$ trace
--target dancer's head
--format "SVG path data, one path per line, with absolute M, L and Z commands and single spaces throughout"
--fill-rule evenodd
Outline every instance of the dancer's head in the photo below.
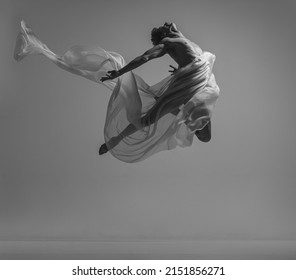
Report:
M 163 38 L 172 36 L 173 35 L 177 33 L 178 31 L 176 27 L 175 23 L 168 23 L 166 22 L 163 26 L 156 28 L 155 26 L 151 32 L 151 40 L 153 44 L 153 45 L 157 45 Z

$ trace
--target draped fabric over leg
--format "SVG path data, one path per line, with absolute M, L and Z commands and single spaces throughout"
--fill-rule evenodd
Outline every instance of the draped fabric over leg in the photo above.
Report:
M 43 54 L 54 62 L 58 61 L 64 65 L 64 69 L 106 86 L 112 91 L 107 110 L 104 131 L 105 140 L 107 144 L 113 137 L 117 137 L 128 125 L 133 124 L 138 130 L 122 139 L 117 145 L 109 150 L 113 156 L 122 161 L 131 163 L 143 160 L 160 151 L 173 149 L 177 146 L 190 146 L 193 140 L 194 132 L 203 128 L 210 120 L 217 99 L 219 95 L 219 89 L 212 70 L 216 55 L 206 52 L 197 56 L 195 61 L 180 69 L 153 86 L 149 86 L 142 78 L 131 71 L 113 80 L 108 80 L 103 83 L 100 82 L 101 77 L 105 76 L 107 71 L 118 70 L 124 66 L 125 62 L 122 56 L 114 52 L 109 52 L 99 48 L 92 48 L 81 46 L 75 46 L 71 48 L 62 56 L 58 56 L 51 52 L 46 45 L 42 43 L 30 29 L 22 21 L 22 30 L 18 36 L 15 51 L 15 58 L 19 60 L 30 54 Z M 143 116 L 148 120 L 143 127 L 143 125 Z M 149 116 L 153 116 L 153 122 L 149 123 Z
M 125 95 L 129 96 L 127 100 L 132 100 L 132 106 L 139 106 L 141 113 L 141 117 L 146 116 L 153 112 L 156 117 L 155 122 L 145 127 L 126 137 L 116 146 L 109 151 L 119 159 L 126 162 L 133 162 L 140 161 L 159 151 L 172 149 L 179 145 L 183 147 L 192 145 L 195 130 L 201 130 L 209 121 L 212 115 L 215 103 L 219 95 L 219 88 L 216 83 L 212 70 L 215 57 L 212 53 L 204 52 L 196 61 L 180 69 L 171 76 L 167 77 L 159 83 L 150 87 L 138 76 L 131 72 L 121 77 L 111 97 L 108 107 L 105 128 L 105 135 L 106 143 L 113 137 L 117 136 L 130 122 L 137 126 L 139 121 L 139 112 L 134 108 L 134 116 L 128 117 L 129 110 L 125 102 Z M 162 116 L 162 110 L 167 110 L 168 107 L 173 112 L 179 109 L 177 116 L 171 113 Z M 128 91 L 125 90 L 128 84 Z M 137 102 L 139 98 L 142 102 Z M 159 97 L 156 101 L 155 96 Z M 187 100 L 184 105 L 184 100 Z

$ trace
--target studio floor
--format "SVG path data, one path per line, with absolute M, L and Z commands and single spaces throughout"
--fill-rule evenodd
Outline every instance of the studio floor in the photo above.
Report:
M 258 260 L 262 259 L 271 260 L 291 260 L 296 259 L 296 241 L 263 240 L 251 241 L 203 241 L 177 241 L 172 240 L 168 241 L 106 241 L 0 241 L 0 259 L 14 260 L 19 259 L 36 259 L 45 260 L 68 259 L 72 260 L 95 259 L 101 260 L 106 259 L 142 260 L 165 259 L 173 260 L 174 259 L 200 259 L 211 260 L 215 259 L 234 260 Z

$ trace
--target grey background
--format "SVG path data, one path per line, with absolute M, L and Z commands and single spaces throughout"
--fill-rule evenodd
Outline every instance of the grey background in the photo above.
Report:
M 274 249 L 259 256 L 268 258 L 273 256 L 294 258 L 296 254 L 296 206 L 295 169 L 296 165 L 295 92 L 295 17 L 296 1 L 236 1 L 232 0 L 182 1 L 9 1 L 0 2 L 0 237 L 3 256 L 10 256 L 12 241 L 93 241 L 102 244 L 124 244 L 120 257 L 127 257 L 131 241 L 140 254 L 144 242 L 158 242 L 214 244 L 211 240 L 251 242 L 263 240 L 269 244 L 281 241 L 291 243 L 282 250 Z M 166 21 L 173 21 L 186 36 L 217 56 L 214 71 L 221 93 L 213 117 L 213 140 L 206 144 L 194 140 L 192 147 L 160 153 L 142 162 L 134 164 L 123 163 L 108 155 L 97 157 L 98 147 L 104 142 L 103 131 L 106 108 L 110 94 L 104 87 L 59 69 L 43 57 L 32 56 L 19 63 L 13 60 L 13 49 L 21 18 L 25 20 L 42 40 L 55 52 L 61 54 L 74 44 L 93 45 L 122 54 L 127 62 L 151 47 L 150 32 L 153 27 L 161 25 Z M 152 85 L 168 74 L 168 65 L 173 62 L 166 57 L 148 63 L 135 71 Z M 199 250 L 200 246 L 180 246 L 162 256 L 168 258 L 179 252 L 201 258 L 209 256 L 210 249 Z M 210 256 L 244 258 L 244 249 L 235 246 L 237 254 L 230 254 L 222 245 L 220 251 Z M 99 245 L 93 257 L 116 251 L 107 246 L 102 252 Z M 257 245 L 248 250 L 248 258 L 256 257 Z M 48 251 L 38 247 L 35 257 Z M 26 254 L 15 245 L 15 252 Z M 161 256 L 152 250 L 149 256 Z M 79 256 L 78 248 L 72 256 Z M 75 248 L 72 243 L 66 248 Z

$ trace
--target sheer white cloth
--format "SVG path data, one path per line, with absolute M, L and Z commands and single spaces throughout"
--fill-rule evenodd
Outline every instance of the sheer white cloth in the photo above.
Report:
M 14 56 L 18 61 L 29 54 L 43 54 L 64 69 L 104 85 L 112 91 L 107 110 L 104 131 L 104 135 L 107 146 L 109 141 L 118 135 L 130 124 L 138 127 L 137 131 L 125 137 L 114 147 L 109 150 L 113 156 L 122 161 L 131 163 L 143 160 L 160 151 L 173 149 L 177 146 L 190 146 L 193 140 L 194 132 L 203 128 L 210 120 L 217 99 L 219 95 L 219 89 L 212 72 L 215 56 L 208 52 L 196 56 L 196 60 L 190 64 L 178 70 L 153 86 L 149 86 L 142 78 L 131 71 L 116 79 L 100 82 L 101 77 L 105 76 L 107 71 L 122 68 L 125 64 L 123 57 L 118 53 L 106 51 L 101 48 L 92 48 L 81 46 L 75 46 L 71 48 L 62 56 L 58 56 L 49 50 L 47 46 L 40 41 L 28 26 L 22 21 L 22 29 L 18 36 Z M 154 114 L 154 121 L 143 127 L 143 116 Z M 171 113 L 162 116 L 162 111 L 169 109 Z

